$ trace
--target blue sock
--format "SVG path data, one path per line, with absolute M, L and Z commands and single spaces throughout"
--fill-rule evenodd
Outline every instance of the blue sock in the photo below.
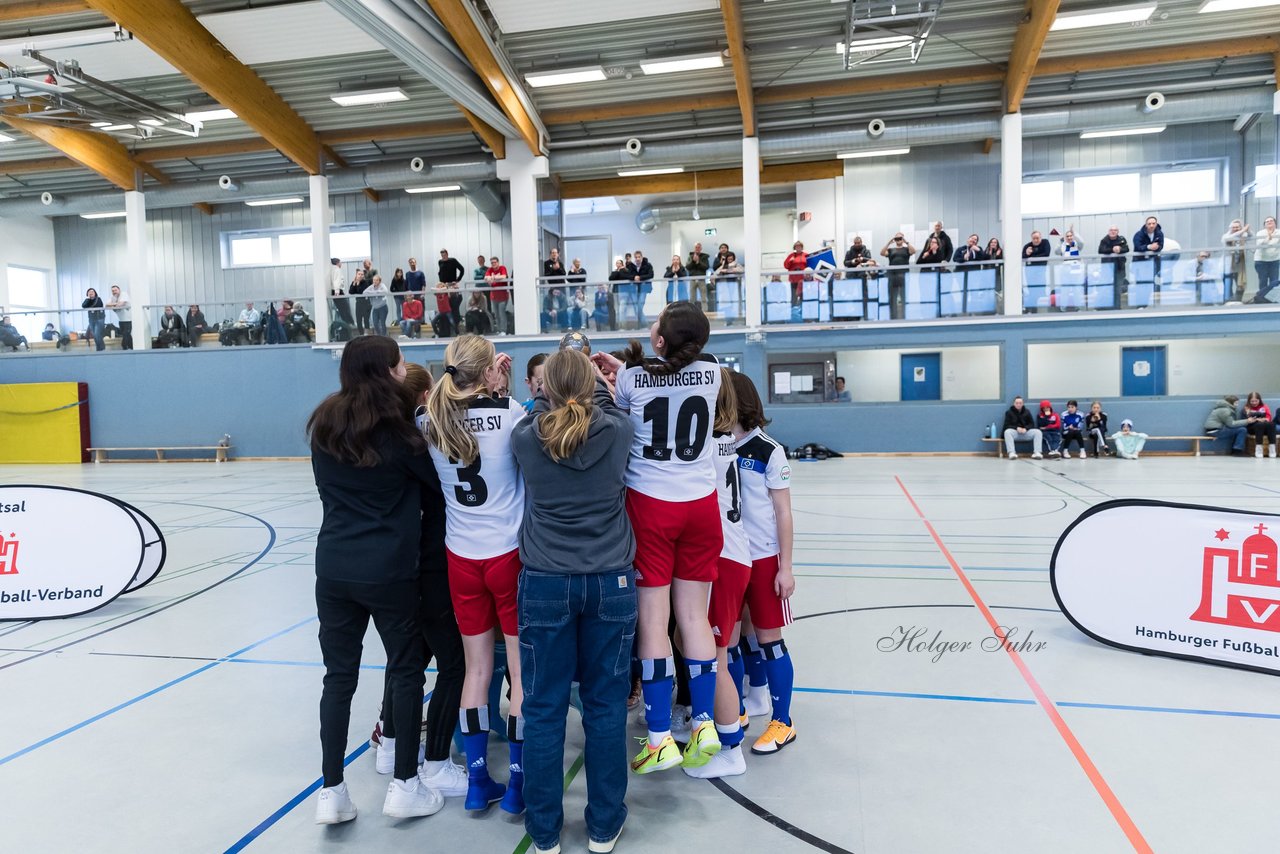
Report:
M 745 662 L 745 669 L 748 676 L 750 687 L 759 687 L 767 684 L 767 674 L 760 646 L 755 635 L 744 635 L 743 640 L 743 655 Z
M 642 692 L 645 705 L 645 717 L 650 736 L 650 743 L 656 747 L 654 736 L 668 734 L 671 727 L 671 696 L 674 678 L 674 658 L 670 656 L 663 659 L 641 659 Z
M 709 660 L 700 660 L 685 658 L 684 662 L 689 674 L 689 687 L 692 717 L 696 721 L 704 721 L 712 719 L 716 682 L 717 662 L 714 658 Z
M 716 724 L 716 728 L 722 747 L 727 750 L 738 746 L 744 739 L 744 734 L 739 724 L 735 723 L 728 725 Z
M 741 652 L 736 646 L 732 646 L 727 649 L 728 665 L 728 672 L 734 683 L 739 700 L 739 715 L 745 714 L 745 708 L 742 703 L 743 693 L 743 684 L 745 676 L 745 667 Z
M 487 749 L 489 733 L 488 707 L 462 708 L 460 718 L 460 725 L 462 729 L 464 748 L 468 764 L 468 776 L 470 781 L 482 781 L 489 778 L 487 767 Z
M 772 718 L 791 726 L 790 709 L 794 678 L 794 667 L 784 640 L 765 643 L 762 648 L 772 701 Z

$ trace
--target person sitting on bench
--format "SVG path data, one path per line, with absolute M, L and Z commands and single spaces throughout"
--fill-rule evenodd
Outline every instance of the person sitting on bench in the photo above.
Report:
M 1002 430 L 1007 453 L 1009 459 L 1017 459 L 1015 441 L 1030 440 L 1033 444 L 1032 459 L 1042 459 L 1042 432 L 1035 427 L 1033 416 L 1026 408 L 1022 396 L 1016 396 L 1012 405 L 1005 413 Z

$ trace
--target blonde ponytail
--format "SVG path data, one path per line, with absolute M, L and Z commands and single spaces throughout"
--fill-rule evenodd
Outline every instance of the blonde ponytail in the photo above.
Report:
M 720 367 L 721 383 L 716 403 L 716 412 L 714 422 L 714 432 L 722 434 L 731 433 L 733 427 L 737 422 L 737 411 L 738 407 L 737 396 L 732 379 L 732 371 L 724 367 Z
M 445 373 L 431 391 L 427 403 L 428 420 L 427 437 L 430 443 L 448 457 L 465 465 L 471 465 L 479 455 L 479 449 L 475 437 L 465 425 L 464 416 L 469 403 L 475 396 L 485 391 L 484 374 L 496 362 L 496 352 L 491 342 L 477 335 L 464 335 L 451 342 L 445 350 Z
M 572 456 L 585 442 L 589 431 L 594 405 L 592 400 L 595 389 L 595 375 L 590 361 L 581 351 L 561 350 L 551 355 L 544 364 L 544 389 L 553 408 L 538 418 L 538 433 L 548 454 L 557 462 Z

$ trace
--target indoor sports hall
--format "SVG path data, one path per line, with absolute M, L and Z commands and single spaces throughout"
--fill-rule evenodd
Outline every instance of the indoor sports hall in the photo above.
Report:
M 311 852 L 441 850 L 487 854 L 722 851 L 858 854 L 1274 852 L 1280 833 L 1266 776 L 1280 718 L 1280 343 L 1280 0 L 605 0 L 0 0 L 0 850 L 28 852 Z

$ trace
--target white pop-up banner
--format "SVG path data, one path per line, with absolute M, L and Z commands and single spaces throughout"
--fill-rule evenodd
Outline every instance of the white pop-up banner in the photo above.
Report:
M 38 485 L 0 486 L 0 621 L 44 619 L 79 615 L 100 608 L 128 590 L 137 589 L 153 579 L 166 559 L 164 539 L 154 522 L 142 512 L 110 496 L 69 488 Z
M 1083 513 L 1059 538 L 1050 567 L 1051 584 L 1060 608 L 1076 627 L 1094 639 L 1120 648 L 1280 674 L 1280 563 L 1275 535 L 1280 535 L 1280 516 L 1219 508 L 1141 500 L 1121 500 L 1102 503 Z

